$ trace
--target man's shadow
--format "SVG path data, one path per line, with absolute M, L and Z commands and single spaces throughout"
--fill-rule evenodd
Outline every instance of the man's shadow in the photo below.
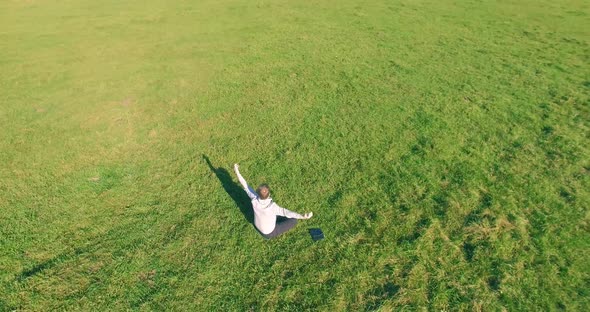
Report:
M 247 221 L 253 225 L 254 217 L 253 212 L 250 200 L 243 189 L 239 184 L 235 183 L 231 176 L 227 170 L 221 167 L 215 168 L 207 156 L 203 154 L 203 158 L 206 162 L 210 169 L 216 176 L 219 180 L 224 189 L 237 205 Z

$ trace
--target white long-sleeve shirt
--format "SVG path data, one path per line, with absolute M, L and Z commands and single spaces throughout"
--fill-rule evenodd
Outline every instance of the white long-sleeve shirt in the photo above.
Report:
M 303 216 L 297 213 L 277 205 L 270 197 L 266 199 L 260 199 L 255 191 L 248 185 L 246 181 L 241 175 L 238 170 L 234 170 L 240 183 L 251 200 L 254 213 L 254 224 L 259 231 L 264 234 L 270 234 L 275 229 L 277 216 L 282 216 L 290 218 L 303 219 Z

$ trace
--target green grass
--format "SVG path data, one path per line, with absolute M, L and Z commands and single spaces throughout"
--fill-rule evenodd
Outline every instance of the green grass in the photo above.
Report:
M 341 310 L 475 310 L 494 311 L 587 310 L 590 305 L 590 213 L 590 7 L 587 1 L 286 1 L 108 1 L 1 1 L 0 7 L 0 310 Z M 278 204 L 299 212 L 313 211 L 315 216 L 276 240 L 265 241 L 247 221 L 247 201 L 236 187 L 230 166 L 236 161 L 251 184 L 268 182 Z M 323 242 L 312 243 L 306 229 L 320 226 L 327 236 Z

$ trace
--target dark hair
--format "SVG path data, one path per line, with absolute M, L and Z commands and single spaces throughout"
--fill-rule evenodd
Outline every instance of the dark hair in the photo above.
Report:
M 270 195 L 270 190 L 268 184 L 260 184 L 256 191 L 260 199 L 267 199 Z

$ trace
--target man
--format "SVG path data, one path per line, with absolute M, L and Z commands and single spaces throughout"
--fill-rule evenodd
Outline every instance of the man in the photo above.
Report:
M 254 224 L 265 239 L 270 239 L 278 236 L 286 232 L 292 228 L 297 224 L 297 219 L 308 219 L 312 217 L 313 213 L 308 213 L 301 215 L 279 206 L 274 202 L 270 196 L 269 186 L 266 184 L 261 184 L 256 191 L 250 187 L 240 173 L 238 164 L 234 164 L 234 170 L 240 183 L 251 200 L 254 213 Z M 284 217 L 278 219 L 277 216 Z

